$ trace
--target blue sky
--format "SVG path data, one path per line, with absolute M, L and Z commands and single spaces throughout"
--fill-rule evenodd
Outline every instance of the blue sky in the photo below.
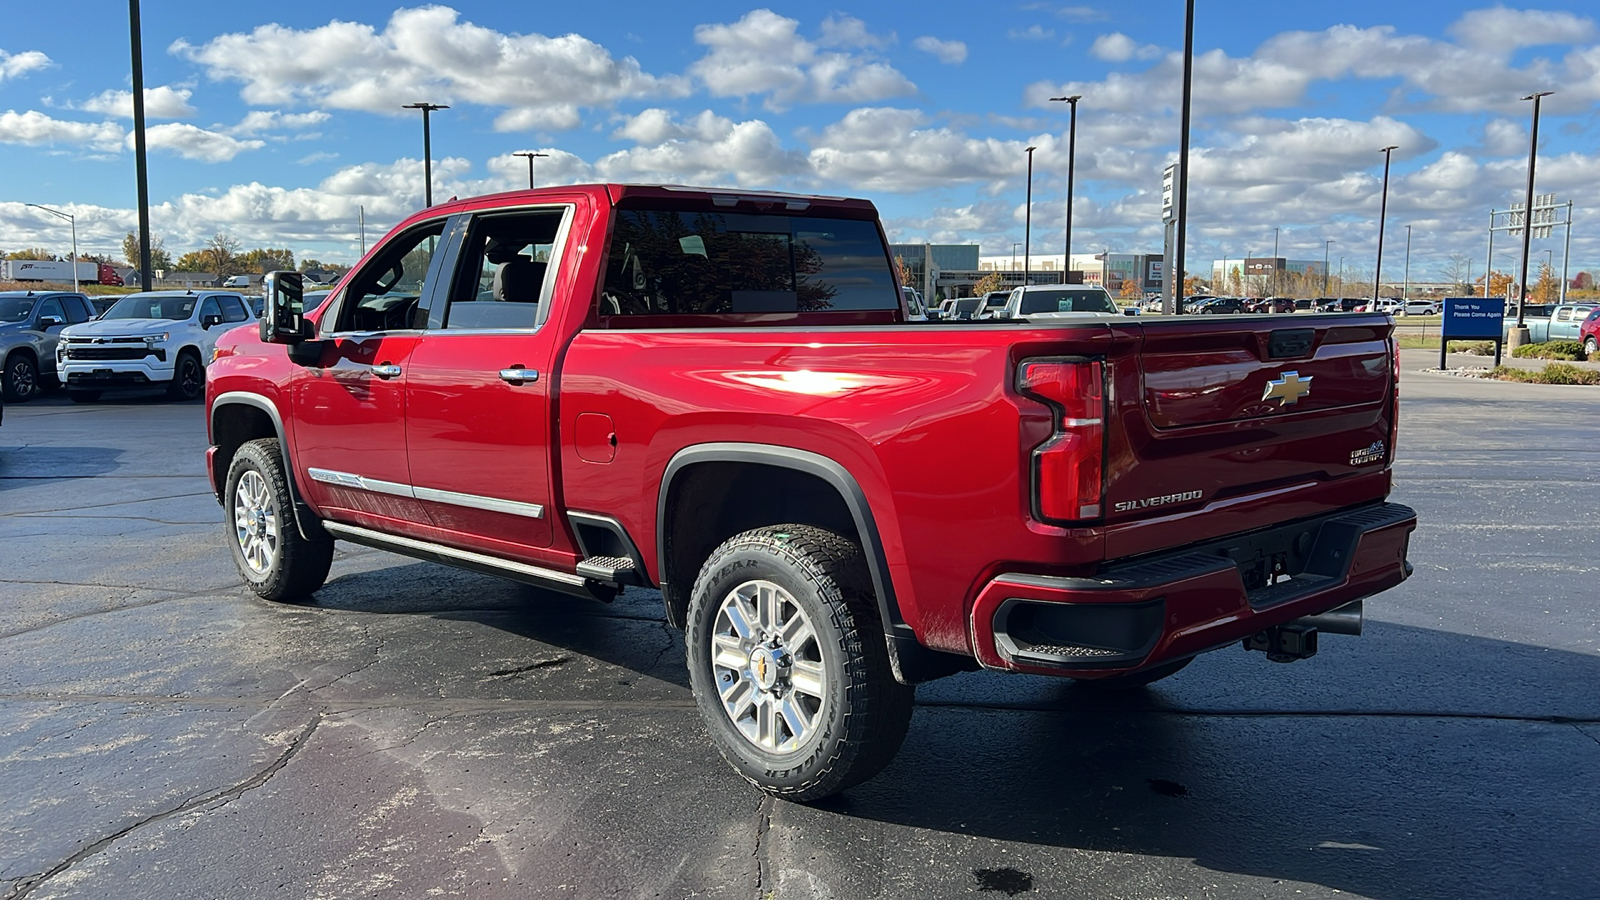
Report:
M 1080 93 L 1074 249 L 1158 250 L 1160 172 L 1175 157 L 1183 4 L 883 2 L 868 4 L 628 3 L 391 5 L 374 4 L 145 2 L 143 21 L 154 230 L 176 256 L 222 231 L 250 246 L 287 246 L 301 256 L 350 262 L 357 252 L 357 214 L 365 209 L 369 240 L 422 204 L 420 118 L 398 106 L 421 99 L 452 106 L 433 115 L 435 198 L 525 187 L 528 167 L 513 151 L 538 150 L 538 183 L 608 180 L 710 184 L 862 196 L 877 202 L 893 239 L 982 243 L 987 254 L 1004 255 L 1024 236 L 1026 146 L 1036 145 L 1032 242 L 1036 253 L 1059 252 L 1064 207 L 1066 106 L 1047 97 Z M 1572 267 L 1600 269 L 1600 29 L 1592 3 L 1553 2 L 1525 8 L 1437 2 L 1202 3 L 1198 3 L 1195 156 L 1191 177 L 1190 271 L 1220 255 L 1267 254 L 1277 226 L 1283 256 L 1319 258 L 1328 238 L 1352 269 L 1372 265 L 1384 144 L 1395 144 L 1387 247 L 1400 247 L 1411 224 L 1414 278 L 1460 254 L 1482 272 L 1487 212 L 1520 198 L 1526 174 L 1530 91 L 1555 88 L 1542 116 L 1539 189 L 1576 202 Z M 66 226 L 21 204 L 42 203 L 76 214 L 81 249 L 115 254 L 136 221 L 126 3 L 93 0 L 73 4 L 69 23 L 47 3 L 8 10 L 0 54 L 0 249 L 67 246 Z M 1544 247 L 1563 254 L 1560 231 Z

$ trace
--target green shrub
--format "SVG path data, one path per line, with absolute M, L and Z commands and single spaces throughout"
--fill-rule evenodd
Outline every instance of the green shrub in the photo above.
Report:
M 1567 340 L 1557 340 L 1544 343 L 1522 345 L 1514 349 L 1512 355 L 1517 358 L 1538 358 L 1573 361 L 1581 361 L 1586 359 L 1582 344 L 1577 341 Z
M 1490 374 L 1497 379 L 1528 383 L 1574 385 L 1600 385 L 1600 371 L 1582 368 L 1559 362 L 1552 362 L 1542 370 L 1532 371 L 1503 366 L 1494 369 Z

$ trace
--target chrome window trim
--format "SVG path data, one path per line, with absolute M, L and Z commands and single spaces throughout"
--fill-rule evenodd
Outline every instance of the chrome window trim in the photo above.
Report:
M 408 498 L 538 519 L 544 517 L 543 505 L 423 487 L 368 478 L 357 474 L 313 467 L 308 469 L 308 474 L 314 481 L 335 486 L 393 495 Z

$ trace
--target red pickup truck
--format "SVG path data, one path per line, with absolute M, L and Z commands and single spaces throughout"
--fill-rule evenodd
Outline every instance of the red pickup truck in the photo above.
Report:
M 907 732 L 915 683 L 977 666 L 1126 686 L 1166 677 L 1199 653 L 1240 642 L 1281 661 L 1310 656 L 1321 631 L 1359 632 L 1361 599 L 1402 582 L 1414 512 L 1388 502 L 1398 403 L 1392 319 L 1382 315 L 1251 316 L 910 323 L 874 206 L 861 200 L 651 186 L 590 185 L 511 193 L 443 203 L 402 222 L 345 277 L 320 311 L 303 313 L 293 273 L 270 277 L 262 322 L 225 334 L 207 371 L 210 478 L 229 519 L 231 551 L 248 586 L 268 600 L 301 599 L 323 585 L 337 538 L 604 600 L 626 587 L 660 588 L 668 621 L 685 629 L 690 683 L 713 742 L 743 776 L 775 796 L 814 800 L 869 778 L 893 757 Z

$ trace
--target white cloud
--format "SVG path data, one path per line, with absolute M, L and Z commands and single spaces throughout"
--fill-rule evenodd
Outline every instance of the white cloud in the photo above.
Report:
M 507 109 L 495 122 L 500 130 L 574 127 L 581 123 L 580 108 L 610 106 L 620 99 L 683 93 L 682 79 L 659 79 L 645 73 L 633 58 L 616 59 L 603 47 L 579 35 L 506 34 L 460 20 L 458 11 L 444 6 L 397 9 L 381 31 L 368 24 L 338 21 L 303 31 L 274 24 L 260 26 L 250 33 L 225 34 L 197 47 L 179 39 L 170 50 L 205 66 L 210 78 L 243 82 L 242 97 L 251 104 L 281 106 L 302 103 L 399 115 L 402 105 L 423 100 L 448 103 L 463 101 Z
M 824 51 L 822 46 L 797 35 L 799 22 L 760 8 L 732 24 L 699 25 L 695 30 L 695 42 L 711 49 L 688 69 L 714 96 L 747 96 L 766 93 L 768 108 L 777 109 L 796 103 L 819 102 L 867 103 L 915 93 L 916 88 L 902 73 L 870 56 Z M 835 23 L 835 37 L 853 34 L 855 30 Z
M 1090 47 L 1090 53 L 1097 58 L 1113 62 L 1125 62 L 1135 59 L 1147 60 L 1159 57 L 1162 52 L 1159 47 L 1152 45 L 1141 45 L 1119 31 L 1099 36 Z
M 913 48 L 934 55 L 940 62 L 947 64 L 959 64 L 965 61 L 968 55 L 968 48 L 964 42 L 955 40 L 947 41 L 930 36 L 920 36 L 913 41 Z
M 1057 16 L 1067 21 L 1080 22 L 1102 21 L 1111 18 L 1108 14 L 1092 7 L 1079 5 L 1080 6 L 1067 6 L 1057 11 Z
M 12 54 L 0 49 L 0 83 L 9 78 L 17 78 L 29 72 L 47 67 L 53 64 L 49 57 L 40 51 L 28 51 Z
M 531 151 L 547 154 L 535 160 L 534 177 L 537 186 L 590 182 L 595 180 L 594 169 L 590 164 L 574 154 L 553 148 L 544 148 Z M 493 191 L 518 190 L 528 187 L 528 159 L 508 153 L 490 158 L 486 166 L 495 176 Z
M 651 110 L 625 124 L 616 134 L 638 141 L 639 146 L 605 156 L 595 163 L 596 174 L 607 180 L 726 185 L 771 185 L 782 179 L 809 176 L 811 167 L 802 153 L 786 149 L 767 123 L 757 120 L 736 123 L 707 111 L 686 122 L 678 122 L 660 110 Z
M 1497 52 L 1523 47 L 1548 44 L 1575 45 L 1589 41 L 1596 34 L 1595 21 L 1571 13 L 1539 10 L 1519 10 L 1498 6 L 1494 8 L 1469 11 L 1446 30 L 1467 46 Z
M 1505 119 L 1494 119 L 1485 125 L 1483 143 L 1484 152 L 1489 155 L 1503 157 L 1526 153 L 1529 141 L 1529 135 L 1525 125 Z
M 299 130 L 322 124 L 331 118 L 330 114 L 321 110 L 302 113 L 286 113 L 275 110 L 270 111 L 256 110 L 248 113 L 239 123 L 228 130 L 230 134 L 247 136 L 273 130 Z
M 1057 33 L 1052 29 L 1046 29 L 1036 24 L 1026 29 L 1012 29 L 1007 32 L 1008 38 L 1019 40 L 1054 40 Z
M 846 185 L 855 190 L 909 192 L 964 183 L 1002 183 L 1023 173 L 1026 168 L 1025 146 L 1036 145 L 1035 170 L 1061 150 L 1054 137 L 1046 135 L 1023 141 L 973 137 L 949 128 L 918 128 L 927 121 L 919 111 L 887 108 L 863 108 L 850 111 L 843 119 L 825 129 L 814 141 L 809 158 L 819 177 Z
M 846 15 L 831 16 L 823 21 L 821 26 L 822 36 L 821 45 L 831 47 L 877 48 L 884 46 L 891 41 L 871 34 L 866 25 L 862 20 Z
M 147 146 L 152 149 L 169 150 L 186 159 L 215 163 L 231 160 L 240 153 L 265 146 L 262 140 L 240 140 L 224 134 L 203 129 L 188 123 L 168 123 L 147 127 L 145 134 Z M 126 138 L 126 145 L 130 150 L 133 145 L 133 134 Z
M 161 86 L 145 89 L 144 96 L 145 113 L 148 118 L 181 118 L 194 115 L 196 111 L 188 102 L 193 91 L 184 87 Z M 133 92 L 112 89 L 105 91 L 74 107 L 83 111 L 129 119 L 133 117 Z
M 120 149 L 125 131 L 117 124 L 110 122 L 89 123 L 58 120 L 32 109 L 20 114 L 11 109 L 0 115 L 0 143 L 9 143 L 31 145 L 62 144 L 79 145 L 102 151 L 114 151 Z

